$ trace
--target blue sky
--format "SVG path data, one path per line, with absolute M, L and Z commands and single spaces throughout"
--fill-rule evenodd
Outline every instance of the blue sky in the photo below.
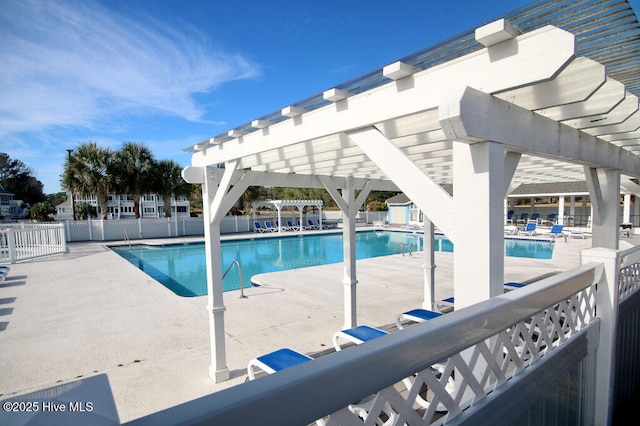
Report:
M 60 192 L 59 179 L 68 150 L 91 140 L 114 149 L 129 141 L 147 144 L 157 159 L 173 159 L 183 166 L 190 165 L 190 154 L 182 152 L 184 148 L 387 64 L 434 43 L 487 22 L 531 1 L 527 0 L 398 0 L 247 1 L 205 0 L 0 0 L 0 151 L 25 163 L 44 184 L 45 193 Z

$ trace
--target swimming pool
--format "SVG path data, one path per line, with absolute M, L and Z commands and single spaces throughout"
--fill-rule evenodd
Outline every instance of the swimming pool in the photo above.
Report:
M 242 267 L 244 288 L 249 287 L 251 277 L 256 274 L 342 262 L 343 258 L 342 233 L 261 238 L 251 238 L 221 242 L 223 272 L 233 260 L 238 260 Z M 119 246 L 110 248 L 115 252 L 180 296 L 189 297 L 205 295 L 207 291 L 204 243 Z M 356 258 L 360 259 L 383 256 L 405 252 L 423 251 L 423 241 L 422 234 L 390 231 L 366 231 L 356 233 Z M 509 256 L 548 259 L 552 257 L 554 242 L 538 240 L 505 239 L 505 254 Z M 237 268 L 233 267 L 223 281 L 223 290 L 227 291 L 240 289 Z M 437 235 L 433 247 L 438 251 L 453 252 L 453 244 L 443 236 Z

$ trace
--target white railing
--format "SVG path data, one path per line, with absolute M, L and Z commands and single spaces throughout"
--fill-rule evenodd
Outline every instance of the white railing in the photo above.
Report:
M 147 238 L 168 238 L 188 236 L 204 236 L 204 223 L 202 218 L 186 217 L 159 218 L 88 220 L 65 221 L 64 225 L 67 232 L 67 241 L 73 242 L 82 241 L 105 241 L 122 240 L 125 233 L 132 240 Z
M 618 289 L 619 295 L 619 302 L 621 302 L 632 294 L 639 290 L 640 290 L 640 246 L 635 246 L 620 253 L 621 258 L 620 267 L 620 273 Z
M 8 262 L 13 263 L 24 260 L 45 256 L 64 253 L 67 251 L 65 231 L 63 224 L 25 224 L 18 227 L 12 226 L 0 229 L 0 262 Z
M 367 400 L 364 424 L 409 424 L 430 425 L 448 422 L 461 423 L 473 416 L 473 407 L 481 406 L 489 395 L 509 394 L 503 391 L 536 371 L 537 365 L 556 358 L 555 354 L 571 345 L 566 344 L 583 338 L 586 332 L 597 332 L 595 317 L 596 285 L 602 277 L 602 264 L 590 263 L 483 302 L 389 334 L 357 346 L 318 357 L 314 360 L 136 420 L 130 424 L 200 423 L 205 424 L 283 424 L 302 425 L 317 422 L 327 424 L 360 425 L 364 422 L 350 403 Z M 577 410 L 590 410 L 592 406 L 588 401 Z M 518 410 L 525 410 L 529 407 L 518 406 Z M 584 386 L 584 380 L 575 380 Z
M 637 358 L 640 351 L 640 328 L 639 324 L 640 312 L 640 245 L 620 252 L 620 263 L 617 287 L 618 291 L 618 302 L 616 332 L 616 359 L 614 409 L 619 408 L 633 400 L 640 386 L 640 363 Z

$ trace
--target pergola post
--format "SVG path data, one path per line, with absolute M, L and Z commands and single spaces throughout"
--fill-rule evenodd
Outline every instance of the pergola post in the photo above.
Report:
M 226 308 L 223 301 L 222 276 L 220 233 L 220 222 L 213 220 L 215 213 L 211 208 L 220 182 L 216 180 L 215 175 L 207 172 L 209 168 L 205 168 L 205 176 L 202 188 L 204 206 L 203 210 L 204 222 L 205 252 L 205 258 L 207 274 L 207 304 L 206 308 L 209 319 L 210 327 L 211 363 L 209 369 L 209 376 L 217 383 L 228 380 L 230 375 L 226 360 L 226 350 L 224 316 Z
M 503 202 L 506 191 L 505 180 L 505 151 L 503 145 L 491 142 L 483 142 L 471 144 L 454 140 L 453 145 L 454 219 L 456 236 L 465 235 L 474 238 L 458 238 L 453 252 L 454 262 L 454 293 L 456 309 L 465 307 L 503 293 L 504 259 Z
M 423 308 L 429 310 L 436 311 L 435 300 L 435 267 L 436 269 L 434 250 L 434 224 L 423 214 L 424 233 L 423 240 L 424 262 L 423 267 L 424 275 L 423 279 L 424 287 L 424 293 Z
M 344 328 L 351 328 L 357 326 L 357 311 L 356 294 L 357 284 L 356 263 L 355 226 L 356 216 L 359 207 L 355 202 L 355 190 L 352 176 L 345 179 L 345 187 L 342 192 L 342 197 L 346 203 L 347 208 L 343 215 L 343 253 L 344 257 L 343 266 L 344 304 L 345 311 L 344 324 Z
M 620 170 L 607 169 L 588 167 L 584 167 L 587 184 L 592 202 L 592 247 L 603 247 L 617 250 L 619 246 L 619 213 L 620 205 L 619 201 L 620 195 Z

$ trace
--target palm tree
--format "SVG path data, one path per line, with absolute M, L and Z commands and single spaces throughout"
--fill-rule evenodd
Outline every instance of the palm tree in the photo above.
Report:
M 155 163 L 153 170 L 153 182 L 152 191 L 162 196 L 164 206 L 164 216 L 168 218 L 171 217 L 171 196 L 187 195 L 191 192 L 192 186 L 183 180 L 181 174 L 182 168 L 178 163 L 172 160 L 162 160 Z
M 117 164 L 117 173 L 123 185 L 119 188 L 121 193 L 125 193 L 132 197 L 134 204 L 134 212 L 136 220 L 140 218 L 140 198 L 151 191 L 152 184 L 151 179 L 151 171 L 154 165 L 154 160 L 152 152 L 143 144 L 131 142 L 127 142 L 115 153 Z
M 107 194 L 113 191 L 117 186 L 117 176 L 113 173 L 115 164 L 114 154 L 111 149 L 99 147 L 96 142 L 89 142 L 81 145 L 69 155 L 66 161 L 61 182 L 61 186 L 75 195 L 85 197 L 96 193 L 100 208 L 100 212 L 102 219 L 107 219 L 108 203 Z

